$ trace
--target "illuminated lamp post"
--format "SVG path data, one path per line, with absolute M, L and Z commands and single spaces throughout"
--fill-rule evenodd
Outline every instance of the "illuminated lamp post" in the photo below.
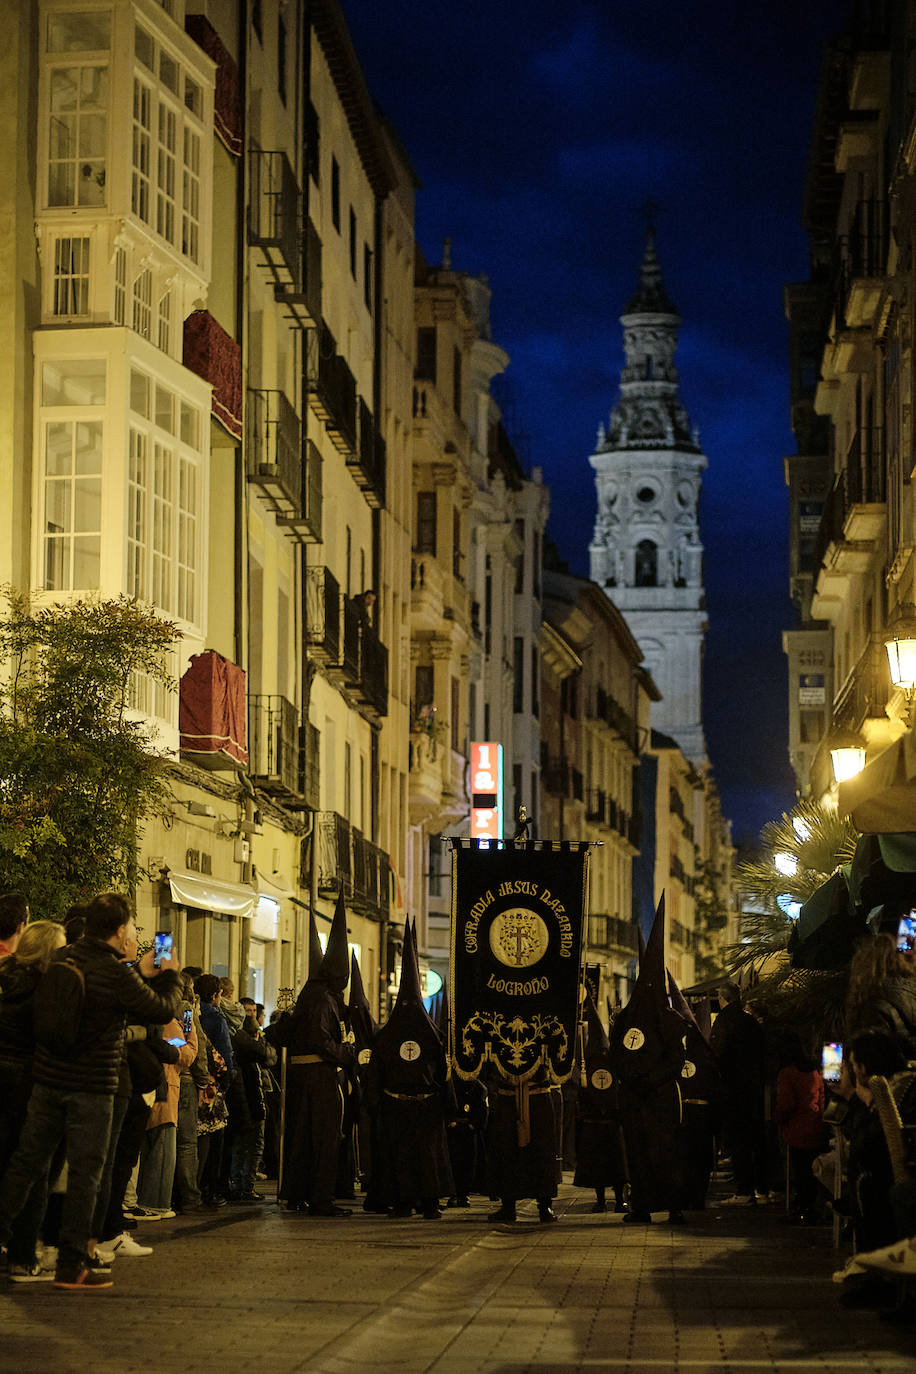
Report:
M 894 625 L 889 628 L 885 646 L 888 658 L 891 682 L 904 693 L 907 705 L 907 724 L 912 725 L 913 704 L 916 693 L 916 619 L 911 615 L 904 615 Z
M 861 735 L 853 732 L 837 733 L 832 738 L 830 754 L 834 779 L 838 784 L 846 781 L 857 775 L 864 768 L 866 760 L 866 748 Z

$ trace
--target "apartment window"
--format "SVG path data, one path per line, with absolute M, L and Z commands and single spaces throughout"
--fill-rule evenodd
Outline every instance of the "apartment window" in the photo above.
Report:
M 105 403 L 106 389 L 105 364 L 102 360 L 80 359 L 42 365 L 41 405 L 41 436 L 44 483 L 44 586 L 49 591 L 84 591 L 98 589 L 100 581 L 103 420 L 94 410 Z
M 524 639 L 520 636 L 515 636 L 513 646 L 513 711 L 520 714 L 524 708 Z
M 453 351 L 453 408 L 460 417 L 462 408 L 462 359 L 460 350 L 456 346 Z
M 131 206 L 132 212 L 145 222 L 149 222 L 150 210 L 151 147 L 152 143 L 151 108 L 152 100 L 150 88 L 143 82 L 135 78 L 133 92 L 133 128 Z
M 132 212 L 172 245 L 194 261 L 200 261 L 201 172 L 203 96 L 197 82 L 185 77 L 175 59 L 158 47 L 150 35 L 138 25 L 135 34 L 135 54 L 138 64 L 134 75 L 131 202 Z
M 128 456 L 128 594 L 151 602 L 164 611 L 194 624 L 199 622 L 201 509 L 199 436 L 201 431 L 198 411 L 169 389 L 135 368 L 131 372 L 130 403 L 131 411 Z
M 415 671 L 415 707 L 432 706 L 434 694 L 434 669 L 432 665 L 418 665 Z
M 453 751 L 460 752 L 461 748 L 460 721 L 460 680 L 453 677 L 451 681 L 450 700 L 450 723 L 451 747 Z
M 159 300 L 158 311 L 158 346 L 164 353 L 169 353 L 171 340 L 171 293 L 167 291 Z
M 107 12 L 54 13 L 48 16 L 47 52 L 108 52 L 110 45 L 110 16 Z
M 417 493 L 417 520 L 416 551 L 421 553 L 436 554 L 436 536 L 437 504 L 436 491 L 421 491 Z
M 427 327 L 423 326 L 417 329 L 417 343 L 416 378 L 434 383 L 437 379 L 437 332 L 435 326 Z
M 462 576 L 462 554 L 461 547 L 462 529 L 461 514 L 457 508 L 453 508 L 452 556 L 452 572 L 454 577 L 460 580 Z
M 364 243 L 363 264 L 363 287 L 364 301 L 367 309 L 372 310 L 372 265 L 373 253 L 368 243 Z
M 350 270 L 352 278 L 356 281 L 357 273 L 357 221 L 355 213 L 352 207 L 350 207 L 349 214 L 349 254 Z
M 50 107 L 48 183 L 48 206 L 96 207 L 106 205 L 106 156 L 108 129 L 109 74 L 107 65 L 90 65 L 54 67 L 50 71 Z
M 277 40 L 277 57 L 278 91 L 280 98 L 285 106 L 287 99 L 287 31 L 285 19 L 281 13 L 278 17 Z
M 531 676 L 531 712 L 536 719 L 539 715 L 539 656 L 537 644 L 532 644 L 530 656 Z
M 90 239 L 86 237 L 75 238 L 65 237 L 56 240 L 54 250 L 53 315 L 58 316 L 86 316 L 89 312 L 89 285 Z
M 525 561 L 525 519 L 515 519 L 515 534 L 521 545 L 521 552 L 517 559 L 515 567 L 515 585 L 514 590 L 516 594 L 524 593 Z
M 115 253 L 114 272 L 113 318 L 115 324 L 123 326 L 126 322 L 127 316 L 126 302 L 127 298 L 127 251 L 123 248 L 117 248 Z
M 157 207 L 156 218 L 156 231 L 170 243 L 175 241 L 176 220 L 177 117 L 175 111 L 164 103 L 159 103 L 158 115 Z
M 340 196 L 340 168 L 336 157 L 332 156 L 331 163 L 331 210 L 333 227 L 339 232 L 341 227 Z
M 201 142 L 199 135 L 192 129 L 185 127 L 183 135 L 182 206 L 181 251 L 194 261 L 198 261 L 200 254 L 200 176 Z
M 144 338 L 152 339 L 152 275 L 151 270 L 147 268 L 142 271 L 134 281 L 132 299 L 132 328 Z

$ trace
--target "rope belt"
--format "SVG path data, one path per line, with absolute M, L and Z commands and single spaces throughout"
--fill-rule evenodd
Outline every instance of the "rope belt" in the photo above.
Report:
M 400 1093 L 385 1089 L 382 1092 L 387 1096 L 396 1100 L 405 1101 L 420 1101 L 429 1099 L 437 1095 L 435 1092 L 414 1093 Z
M 318 1054 L 307 1054 L 303 1055 L 295 1055 L 290 1057 L 288 1061 L 290 1065 L 319 1064 L 328 1063 L 330 1067 L 335 1067 L 328 1061 L 324 1059 Z
M 704 1099 L 684 1098 L 682 1100 L 684 1105 L 710 1105 L 709 1099 Z
M 516 1098 L 516 1115 L 517 1143 L 519 1148 L 526 1148 L 530 1143 L 531 1137 L 529 1103 L 530 1096 L 548 1094 L 551 1090 L 551 1086 L 539 1086 L 531 1087 L 528 1082 L 524 1081 L 514 1088 L 506 1089 L 498 1088 L 497 1093 L 503 1096 Z

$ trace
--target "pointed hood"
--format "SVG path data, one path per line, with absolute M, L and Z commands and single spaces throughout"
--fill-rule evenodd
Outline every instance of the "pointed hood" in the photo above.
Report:
M 682 1098 L 705 1103 L 716 1102 L 721 1096 L 721 1080 L 714 1055 L 679 987 L 669 971 L 668 982 L 672 1008 L 684 1018 L 685 1027 L 683 1040 L 686 1058 L 680 1073 L 680 1086 Z
M 340 993 L 346 986 L 350 971 L 350 955 L 349 951 L 345 899 L 342 889 L 339 894 L 324 956 L 316 977 L 330 987 L 332 991 Z
M 372 1016 L 369 1001 L 366 995 L 356 955 L 354 951 L 351 956 L 348 1013 L 349 1024 L 354 1034 L 358 1056 L 362 1051 L 370 1048 L 377 1029 L 377 1024 Z
M 324 953 L 319 937 L 314 910 L 310 906 L 309 913 L 309 951 L 308 976 L 313 976 L 317 973 L 324 957 Z
M 616 1018 L 611 1033 L 611 1056 L 617 1076 L 628 1081 L 638 1081 L 655 1088 L 677 1078 L 686 1057 L 682 1040 L 687 1022 L 669 1006 L 665 960 L 665 898 L 662 894 L 633 992 L 627 1005 Z
M 697 1007 L 695 1013 L 695 1017 L 699 1028 L 705 1039 L 709 1041 L 712 1027 L 710 998 L 704 997 Z
M 587 994 L 585 1000 L 584 1017 L 587 1035 L 586 1044 L 586 1056 L 599 1052 L 606 1052 L 608 1045 L 608 1039 L 607 1034 L 600 1020 L 596 1005 L 590 994 Z
M 395 1005 L 376 1038 L 373 1055 L 383 1086 L 393 1091 L 408 1091 L 429 1084 L 431 1077 L 445 1081 L 445 1058 L 442 1038 L 437 1027 L 428 1014 L 423 1003 L 415 931 L 415 927 L 408 918 L 405 926 L 400 981 Z

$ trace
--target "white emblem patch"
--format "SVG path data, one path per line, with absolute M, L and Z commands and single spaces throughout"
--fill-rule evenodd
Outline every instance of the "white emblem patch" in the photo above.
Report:
M 681 1076 L 686 1079 L 692 1078 L 696 1073 L 696 1066 L 692 1061 L 686 1060 L 681 1071 Z
M 409 1062 L 414 1061 L 420 1057 L 421 1052 L 419 1044 L 412 1040 L 407 1040 L 401 1044 L 399 1053 L 402 1059 Z
M 633 1027 L 625 1033 L 623 1044 L 626 1049 L 633 1051 L 641 1049 L 645 1042 L 645 1037 L 643 1032 L 637 1027 Z
M 592 1086 L 598 1090 L 605 1090 L 613 1084 L 613 1076 L 606 1068 L 600 1068 L 593 1071 L 590 1081 Z

